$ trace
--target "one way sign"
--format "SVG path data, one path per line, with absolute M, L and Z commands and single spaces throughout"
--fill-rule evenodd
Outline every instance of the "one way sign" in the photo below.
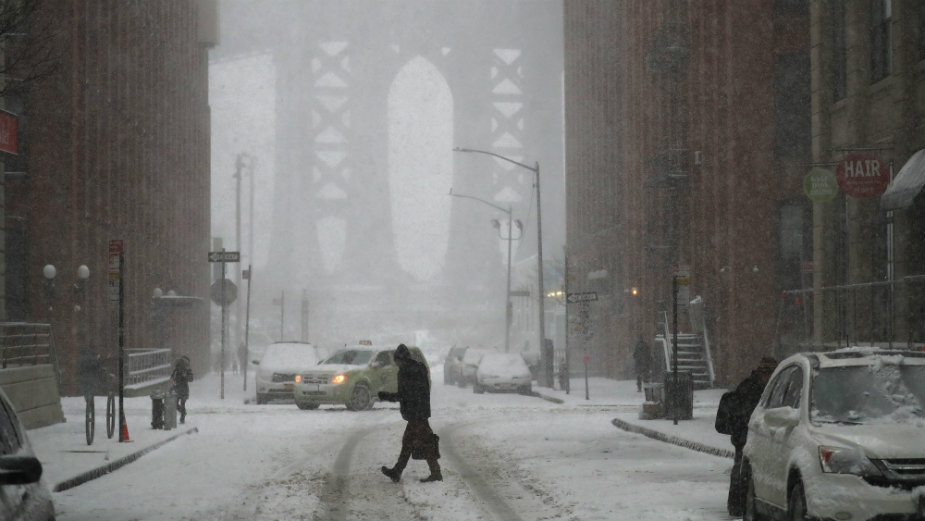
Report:
M 597 292 L 585 292 L 583 293 L 568 293 L 566 298 L 568 303 L 575 303 L 587 301 L 597 301 Z
M 240 262 L 240 251 L 222 251 L 215 251 L 209 252 L 208 256 L 209 262 Z

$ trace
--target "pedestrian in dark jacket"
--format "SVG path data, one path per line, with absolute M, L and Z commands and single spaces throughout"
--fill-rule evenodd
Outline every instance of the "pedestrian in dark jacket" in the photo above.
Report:
M 172 391 L 177 395 L 177 410 L 180 414 L 180 423 L 185 423 L 185 419 L 187 411 L 186 407 L 186 403 L 189 397 L 189 382 L 193 380 L 193 373 L 190 367 L 190 359 L 186 356 L 182 356 L 175 364 L 174 370 L 171 375 Z
M 442 481 L 441 469 L 438 462 L 439 454 L 436 436 L 429 425 L 430 410 L 430 383 L 427 368 L 423 361 L 415 360 L 407 346 L 401 344 L 396 348 L 393 358 L 399 367 L 398 378 L 398 393 L 378 392 L 379 400 L 399 402 L 401 417 L 408 422 L 402 438 L 401 450 L 396 463 L 392 468 L 382 466 L 380 470 L 394 482 L 399 482 L 402 473 L 413 453 L 421 455 L 427 462 L 430 472 L 429 476 L 420 482 Z
M 651 355 L 649 346 L 643 339 L 642 335 L 639 335 L 638 340 L 633 349 L 633 356 L 637 382 L 637 392 L 641 392 L 643 383 L 648 380 L 651 363 Z
M 742 460 L 743 448 L 747 441 L 748 425 L 752 413 L 760 400 L 762 393 L 777 365 L 777 361 L 771 357 L 763 357 L 758 366 L 752 373 L 736 386 L 727 412 L 729 417 L 731 441 L 735 449 L 734 463 L 730 477 L 730 485 L 727 503 L 728 513 L 735 518 L 744 515 L 746 489 L 747 484 L 742 473 Z

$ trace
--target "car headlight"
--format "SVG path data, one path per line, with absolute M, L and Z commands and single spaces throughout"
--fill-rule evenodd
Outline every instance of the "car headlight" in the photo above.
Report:
M 819 446 L 819 457 L 822 470 L 827 473 L 850 474 L 861 476 L 878 476 L 882 474 L 873 463 L 864 455 L 862 451 L 856 448 L 850 448 L 827 446 Z
M 302 375 L 298 374 L 296 376 L 295 374 L 294 381 L 296 383 L 301 383 L 302 381 Z
M 341 384 L 347 381 L 347 376 L 343 374 L 338 374 L 333 377 L 331 381 L 332 384 Z

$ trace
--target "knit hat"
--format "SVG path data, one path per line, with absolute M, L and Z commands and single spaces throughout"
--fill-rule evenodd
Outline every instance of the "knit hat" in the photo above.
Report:
M 393 358 L 396 360 L 404 359 L 405 360 L 411 360 L 411 354 L 409 350 L 405 344 L 399 344 L 394 353 Z

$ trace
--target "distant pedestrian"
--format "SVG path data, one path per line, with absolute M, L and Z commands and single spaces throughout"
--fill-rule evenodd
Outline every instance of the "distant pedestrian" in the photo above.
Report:
M 441 469 L 438 460 L 439 456 L 438 437 L 433 433 L 428 420 L 431 415 L 430 402 L 430 385 L 428 369 L 423 360 L 416 360 L 405 344 L 400 344 L 395 350 L 393 358 L 399 367 L 398 376 L 398 393 L 378 392 L 379 399 L 385 401 L 399 401 L 401 417 L 407 421 L 397 462 L 392 468 L 382 466 L 380 471 L 394 482 L 398 482 L 405 467 L 412 456 L 416 459 L 426 459 L 431 474 L 420 482 L 442 481 Z
M 649 374 L 651 366 L 651 355 L 650 348 L 640 334 L 636 343 L 633 349 L 633 356 L 636 376 L 637 392 L 642 392 L 643 388 L 643 383 L 649 381 Z
M 177 410 L 180 414 L 180 423 L 185 423 L 185 418 L 187 413 L 186 404 L 189 397 L 189 382 L 193 380 L 193 373 L 190 366 L 190 359 L 186 356 L 182 356 L 176 362 L 171 376 L 172 390 L 177 395 Z
M 734 463 L 730 476 L 730 485 L 727 502 L 728 513 L 735 518 L 744 515 L 746 490 L 747 484 L 743 478 L 741 466 L 742 462 L 743 448 L 747 441 L 748 425 L 752 412 L 756 407 L 767 384 L 777 365 L 777 360 L 771 357 L 763 357 L 760 361 L 758 367 L 753 370 L 750 375 L 737 385 L 735 389 L 723 395 L 717 415 L 717 431 L 720 427 L 721 419 L 724 424 L 721 429 L 731 434 L 731 441 L 735 449 Z

